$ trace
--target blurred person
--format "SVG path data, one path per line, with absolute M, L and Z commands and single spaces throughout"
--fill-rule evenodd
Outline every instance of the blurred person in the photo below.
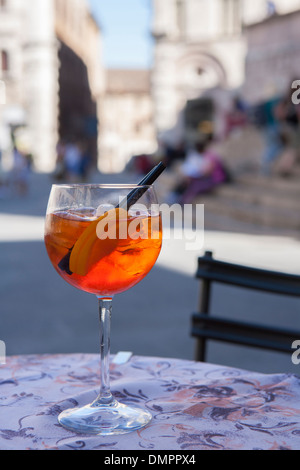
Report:
M 277 14 L 277 9 L 275 4 L 274 1 L 268 0 L 267 3 L 267 13 L 268 17 L 272 16 Z
M 181 162 L 185 159 L 186 155 L 186 150 L 184 142 L 181 141 L 176 143 L 176 144 L 172 146 L 167 144 L 165 145 L 164 154 L 164 162 L 167 167 L 170 168 L 177 162 Z
M 276 114 L 276 109 L 281 98 L 273 97 L 259 105 L 256 112 L 255 122 L 260 130 L 262 131 L 264 140 L 264 150 L 261 159 L 261 171 L 264 176 L 270 176 L 272 166 L 282 153 L 284 148 L 280 130 L 280 123 Z
M 7 184 L 5 176 L 3 171 L 2 160 L 2 151 L 0 148 L 0 198 L 2 198 L 6 196 L 7 192 Z
M 2 151 L 0 147 L 0 188 L 3 184 L 4 178 L 3 172 L 2 161 Z
M 22 152 L 15 144 L 13 150 L 13 167 L 11 172 L 11 176 L 10 180 L 13 188 L 19 195 L 23 196 L 27 194 L 29 189 L 29 179 L 32 163 L 32 157 L 30 154 Z
M 192 149 L 188 152 L 185 160 L 181 167 L 182 180 L 177 186 L 171 198 L 175 199 L 175 197 L 180 204 L 188 204 L 193 202 L 197 195 L 210 192 L 224 182 L 228 181 L 229 177 L 228 173 L 220 158 L 210 147 L 210 139 L 203 141 L 198 141 Z
M 64 165 L 66 173 L 66 177 L 72 182 L 77 182 L 80 178 L 80 171 L 81 159 L 82 157 L 79 145 L 76 141 L 71 141 L 66 144 L 64 152 Z
M 134 168 L 137 173 L 141 175 L 146 174 L 154 168 L 155 164 L 154 160 L 152 155 L 145 154 L 141 154 L 133 157 L 134 164 Z
M 235 96 L 232 103 L 232 108 L 227 114 L 226 119 L 225 117 L 226 123 L 226 137 L 230 136 L 234 131 L 237 131 L 245 127 L 248 124 L 247 106 L 239 96 Z
M 64 179 L 66 175 L 65 160 L 65 152 L 66 146 L 65 142 L 62 140 L 58 142 L 56 149 L 56 155 L 57 153 L 56 160 L 56 166 L 54 174 L 54 178 L 58 181 L 60 181 Z
M 300 105 L 294 104 L 292 100 L 292 95 L 293 91 L 290 86 L 286 94 L 278 104 L 275 111 L 280 127 L 280 135 L 284 149 L 278 161 L 277 171 L 284 176 L 288 176 L 292 174 L 295 164 L 299 158 L 300 138 Z
M 79 169 L 79 173 L 81 181 L 86 181 L 89 171 L 91 167 L 92 161 L 91 155 L 89 151 L 88 144 L 85 142 L 81 142 L 79 145 L 80 156 Z

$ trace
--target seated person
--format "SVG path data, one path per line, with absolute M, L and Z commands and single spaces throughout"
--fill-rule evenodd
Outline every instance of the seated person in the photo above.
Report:
M 182 180 L 175 190 L 178 197 L 181 204 L 187 204 L 193 202 L 193 201 L 197 195 L 212 191 L 215 187 L 227 180 L 227 176 L 226 171 L 219 157 L 209 147 L 209 142 L 200 141 L 196 143 L 195 148 L 188 152 L 186 159 L 181 167 Z

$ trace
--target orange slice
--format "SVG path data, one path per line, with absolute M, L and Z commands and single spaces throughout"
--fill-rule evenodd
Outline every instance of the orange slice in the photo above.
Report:
M 102 258 L 108 255 L 114 251 L 118 244 L 118 236 L 117 229 L 120 223 L 121 219 L 125 222 L 127 227 L 128 214 L 126 210 L 118 208 L 109 211 L 93 222 L 86 228 L 75 244 L 72 250 L 69 263 L 69 266 L 72 273 L 82 276 L 86 275 L 92 265 L 99 261 Z

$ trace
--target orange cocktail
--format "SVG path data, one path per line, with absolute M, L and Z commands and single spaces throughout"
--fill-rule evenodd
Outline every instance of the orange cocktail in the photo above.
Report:
M 55 268 L 63 278 L 73 286 L 90 293 L 111 296 L 122 292 L 137 284 L 147 275 L 154 265 L 160 253 L 162 242 L 162 225 L 160 215 L 137 214 L 124 211 L 113 213 L 114 217 L 106 223 L 95 216 L 87 210 L 80 210 L 74 211 L 58 211 L 47 215 L 45 233 L 45 242 L 49 257 Z M 75 270 L 69 269 L 65 270 L 61 263 L 63 259 L 67 259 L 77 243 L 89 227 L 94 234 L 92 242 L 84 244 L 78 251 L 78 258 Z M 84 249 L 88 244 L 88 252 Z M 72 258 L 69 266 L 72 268 Z M 103 237 L 101 231 L 105 232 Z
M 95 435 L 113 435 L 136 431 L 147 425 L 153 419 L 150 411 L 145 408 L 119 402 L 110 390 L 109 360 L 110 356 L 110 326 L 113 296 L 131 288 L 143 279 L 154 266 L 162 248 L 162 222 L 153 183 L 165 168 L 163 164 L 158 164 L 143 180 L 140 185 L 123 185 L 79 184 L 53 185 L 49 199 L 45 227 L 45 243 L 50 260 L 59 275 L 74 287 L 95 295 L 98 300 L 100 327 L 100 368 L 101 382 L 100 393 L 94 401 L 84 406 L 62 411 L 58 418 L 60 424 L 73 432 Z

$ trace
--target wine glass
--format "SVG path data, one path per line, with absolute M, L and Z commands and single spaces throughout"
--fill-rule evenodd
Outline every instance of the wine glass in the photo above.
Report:
M 152 269 L 160 253 L 162 244 L 162 223 L 156 196 L 153 186 L 139 185 L 123 185 L 72 184 L 53 186 L 50 194 L 45 225 L 45 243 L 49 257 L 54 267 L 63 279 L 73 286 L 96 296 L 99 302 L 101 342 L 100 354 L 101 366 L 101 383 L 100 394 L 94 402 L 83 407 L 65 411 L 58 418 L 60 425 L 75 432 L 101 435 L 122 434 L 136 430 L 148 424 L 152 417 L 148 411 L 119 403 L 111 394 L 109 371 L 110 341 L 110 326 L 113 297 L 131 288 L 141 281 Z

